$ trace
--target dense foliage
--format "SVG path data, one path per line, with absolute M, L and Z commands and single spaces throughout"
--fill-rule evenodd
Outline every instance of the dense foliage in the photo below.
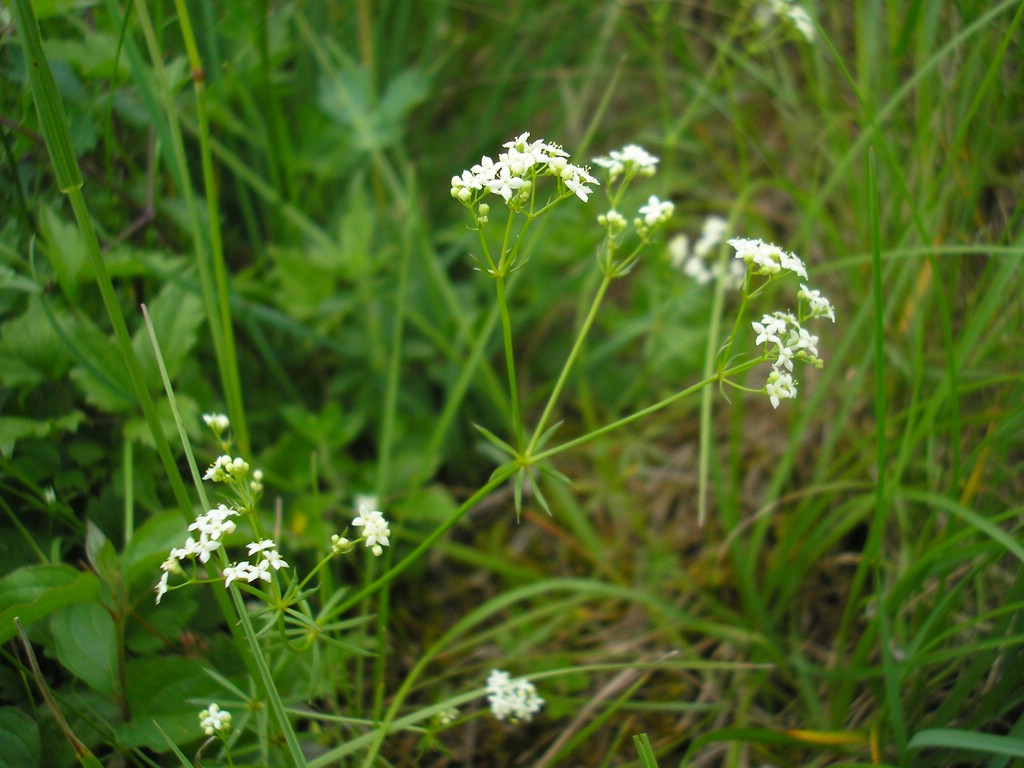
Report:
M 0 568 L 0 765 L 39 766 L 84 765 L 784 765 L 1005 766 L 1024 760 L 1024 507 L 1024 289 L 1023 6 L 1018 0 L 794 2 L 387 1 L 15 0 L 0 8 Z M 753 259 L 774 242 L 797 279 L 728 285 L 733 248 Z M 545 141 L 544 172 L 468 170 L 501 152 L 529 150 L 523 132 Z M 636 173 L 610 215 L 614 150 L 642 144 L 653 174 Z M 153 594 L 175 561 L 202 583 Z M 190 524 L 209 554 L 230 556 L 230 571 L 214 569 L 188 539 Z M 805 367 L 762 364 L 788 344 Z M 815 337 L 785 335 L 816 312 Z M 208 427 L 201 416 L 224 413 L 231 427 Z M 223 456 L 245 458 L 234 480 Z

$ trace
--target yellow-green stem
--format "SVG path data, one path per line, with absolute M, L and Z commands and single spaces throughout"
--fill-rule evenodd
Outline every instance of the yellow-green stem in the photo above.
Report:
M 596 292 L 589 311 L 579 332 L 575 342 L 567 358 L 535 429 L 525 453 L 526 457 L 530 457 L 543 433 L 544 428 L 565 385 L 569 374 L 581 350 L 585 339 L 596 317 L 600 306 L 613 278 L 606 273 Z

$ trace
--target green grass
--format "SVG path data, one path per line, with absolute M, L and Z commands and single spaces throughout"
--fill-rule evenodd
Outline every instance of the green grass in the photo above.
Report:
M 75 759 L 17 643 L 13 618 L 19 615 L 66 725 L 102 765 L 169 766 L 192 762 L 203 742 L 197 713 L 215 700 L 235 717 L 229 752 L 235 765 L 1008 766 L 1024 762 L 1022 477 L 1024 274 L 1020 2 L 808 3 L 819 34 L 812 44 L 787 27 L 759 28 L 741 3 L 429 2 L 34 2 L 42 43 L 35 48 L 25 0 L 1 29 L 0 320 L 0 754 L 59 767 Z M 635 182 L 626 210 L 655 194 L 675 201 L 675 216 L 629 275 L 612 283 L 545 426 L 562 425 L 536 453 L 530 441 L 602 278 L 594 263 L 603 192 L 540 217 L 520 244 L 526 267 L 508 276 L 504 319 L 490 278 L 473 268 L 483 246 L 449 191 L 449 179 L 524 131 L 563 145 L 578 163 L 633 141 L 662 158 L 656 177 Z M 634 421 L 631 415 L 715 374 L 718 351 L 740 308 L 733 295 L 696 286 L 670 265 L 661 244 L 678 232 L 695 238 L 707 214 L 727 217 L 731 235 L 766 239 L 800 255 L 838 316 L 817 326 L 824 368 L 799 370 L 800 396 L 773 409 L 764 396 L 711 386 Z M 197 585 L 152 601 L 160 564 L 215 487 L 184 483 L 193 453 L 200 472 L 221 452 L 199 417 L 215 410 L 230 414 L 237 451 L 266 474 L 257 525 L 272 534 L 296 575 L 309 573 L 352 519 L 355 494 L 375 493 L 391 525 L 391 546 L 379 560 L 354 552 L 319 569 L 286 625 L 244 611 L 241 592 Z M 494 667 L 533 680 L 546 705 L 530 723 L 500 723 L 488 714 L 483 682 Z M 571 486 L 545 475 L 520 501 L 476 424 L 572 480 Z M 795 302 L 792 280 L 750 304 L 733 355 L 754 353 L 748 321 Z M 228 765 L 222 743 L 202 747 L 202 765 Z M 139 306 L 146 304 L 162 354 L 154 354 Z M 514 352 L 518 398 L 509 398 L 507 350 Z M 451 705 L 461 712 L 450 726 L 435 718 Z M 765 367 L 737 381 L 760 388 Z

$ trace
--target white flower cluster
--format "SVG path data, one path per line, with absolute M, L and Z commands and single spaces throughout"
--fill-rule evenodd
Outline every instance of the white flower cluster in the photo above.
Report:
M 535 180 L 543 175 L 555 177 L 562 188 L 586 202 L 592 190 L 588 185 L 600 184 L 586 169 L 568 162 L 569 155 L 557 145 L 538 140 L 529 142 L 530 133 L 525 133 L 502 146 L 508 151 L 500 153 L 496 162 L 486 155 L 481 161 L 451 180 L 451 196 L 471 207 L 488 193 L 500 196 L 509 205 L 518 205 L 530 200 Z
M 806 269 L 801 259 L 793 254 L 787 252 L 775 245 L 758 239 L 733 238 L 727 242 L 736 250 L 736 258 L 743 260 L 752 274 L 773 277 L 778 275 L 785 271 L 791 271 L 807 280 Z
M 652 176 L 655 172 L 659 158 L 651 154 L 637 144 L 630 144 L 619 150 L 613 150 L 606 156 L 597 157 L 593 159 L 594 164 L 607 170 L 609 175 L 609 180 L 613 181 L 623 175 L 635 175 Z
M 202 479 L 217 482 L 236 482 L 242 480 L 248 473 L 250 468 L 248 463 L 241 458 L 233 458 L 227 455 L 222 455 L 209 467 Z
M 807 317 L 828 317 L 834 324 L 835 320 L 834 309 L 830 301 L 817 290 L 813 290 L 801 283 L 801 289 L 798 293 L 799 298 L 808 302 L 808 312 Z
M 792 375 L 794 358 L 819 367 L 823 364 L 817 349 L 818 337 L 810 334 L 791 313 L 775 312 L 763 316 L 760 322 L 753 322 L 752 326 L 757 334 L 755 344 L 768 346 L 774 344 L 776 357 L 773 363 L 773 371 L 769 376 L 766 386 L 766 391 L 773 406 L 777 408 L 781 399 L 795 398 L 797 394 L 796 383 Z
M 797 383 L 792 374 L 794 359 L 820 368 L 823 363 L 817 348 L 818 338 L 803 327 L 802 322 L 808 319 L 826 317 L 835 322 L 834 308 L 827 298 L 802 283 L 798 294 L 801 309 L 799 318 L 788 312 L 775 312 L 763 315 L 760 321 L 754 321 L 751 325 L 756 334 L 755 345 L 764 346 L 768 356 L 774 355 L 773 368 L 766 381 L 765 390 L 773 407 L 777 409 L 782 399 L 794 399 L 797 395 Z M 736 258 L 743 261 L 752 274 L 765 276 L 769 281 L 787 271 L 807 279 L 807 271 L 801 259 L 772 244 L 752 239 L 730 239 L 729 243 L 736 251 Z
M 362 528 L 362 534 L 355 542 L 337 534 L 331 536 L 332 552 L 336 554 L 346 553 L 351 551 L 360 540 L 378 557 L 383 554 L 383 547 L 389 546 L 390 528 L 381 511 L 375 509 L 378 503 L 377 497 L 368 495 L 361 495 L 356 497 L 357 516 L 353 520 L 352 525 L 358 528 Z
M 762 27 L 769 26 L 774 20 L 780 20 L 793 28 L 809 42 L 813 42 L 816 37 L 816 30 L 814 24 L 805 8 L 794 0 L 765 0 L 755 10 L 755 22 Z
M 528 721 L 543 707 L 544 700 L 538 696 L 534 685 L 523 678 L 511 679 L 508 673 L 500 670 L 492 670 L 487 679 L 486 684 L 489 706 L 495 718 L 499 720 L 509 719 L 513 722 Z
M 226 415 L 218 413 L 211 413 L 209 414 L 203 414 L 202 418 L 205 423 L 215 435 L 219 438 L 229 429 L 230 425 L 229 419 Z
M 206 735 L 211 736 L 215 734 L 226 734 L 231 728 L 232 717 L 231 713 L 225 710 L 221 710 L 218 704 L 212 703 L 208 708 L 203 710 L 199 713 L 200 725 Z
M 222 574 L 225 580 L 225 587 L 229 586 L 232 581 L 245 581 L 251 583 L 257 580 L 271 581 L 270 568 L 276 571 L 290 566 L 283 559 L 277 550 L 275 542 L 271 539 L 264 539 L 247 545 L 249 557 L 259 554 L 260 558 L 254 565 L 247 561 L 242 561 L 224 568 Z
M 157 605 L 168 590 L 169 575 L 182 573 L 183 569 L 181 563 L 186 560 L 197 560 L 204 565 L 209 561 L 211 554 L 222 546 L 223 537 L 234 532 L 236 525 L 232 518 L 240 513 L 222 504 L 197 517 L 187 530 L 198 532 L 198 540 L 192 534 L 187 538 L 182 547 L 172 549 L 168 557 L 161 565 L 163 573 L 155 588 Z
M 644 206 L 640 207 L 639 212 L 642 217 L 642 225 L 639 219 L 634 222 L 639 230 L 642 226 L 652 227 L 658 224 L 663 223 L 669 219 L 674 211 L 674 204 L 669 201 L 662 201 L 656 196 L 652 195 Z
M 719 261 L 708 262 L 714 251 L 723 241 L 726 233 L 727 220 L 718 216 L 709 216 L 703 223 L 700 237 L 691 250 L 689 239 L 684 233 L 675 237 L 668 243 L 669 262 L 700 285 L 706 285 L 717 279 L 723 279 L 727 288 L 738 290 L 742 287 L 746 273 L 745 262 L 733 259 L 725 268 Z

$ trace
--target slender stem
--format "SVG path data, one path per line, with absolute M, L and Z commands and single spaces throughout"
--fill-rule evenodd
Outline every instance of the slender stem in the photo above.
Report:
M 720 373 L 705 378 L 693 385 L 632 414 L 553 448 L 536 454 L 531 458 L 536 462 L 545 459 L 584 444 L 604 435 L 628 425 L 640 419 L 665 408 L 713 383 L 744 372 L 763 362 L 763 358 L 758 358 L 728 369 Z
M 230 630 L 250 674 L 258 678 L 280 728 L 283 733 L 293 766 L 300 768 L 306 764 L 298 739 L 284 710 L 284 706 L 265 661 L 262 651 L 251 625 L 247 611 L 237 586 L 230 587 L 231 603 L 217 584 L 214 588 L 214 595 L 229 625 Z M 184 448 L 201 503 L 205 509 L 209 504 L 167 371 L 154 328 L 144 304 L 142 310 L 158 367 L 175 423 Z M 222 569 L 227 561 L 222 548 L 220 554 Z M 232 612 L 238 617 L 238 621 L 233 621 Z M 250 513 L 250 517 L 255 521 L 255 515 Z
M 524 445 L 524 433 L 520 410 L 510 315 L 507 302 L 505 280 L 504 276 L 500 275 L 495 278 L 497 300 L 501 318 L 511 409 L 512 426 L 516 437 L 516 448 L 521 452 Z
M 176 10 L 192 72 L 204 188 L 209 226 L 209 244 L 216 295 L 216 315 L 210 315 L 209 322 L 219 321 L 219 335 L 222 342 L 222 354 L 217 357 L 234 436 L 242 455 L 251 456 L 251 446 L 244 409 L 231 314 L 218 201 L 218 192 L 212 159 L 209 120 L 206 103 L 205 75 L 185 0 L 175 0 Z M 207 255 L 197 248 L 197 258 L 205 259 Z
M 368 596 L 392 581 L 425 554 L 444 534 L 458 523 L 464 515 L 485 497 L 515 473 L 515 467 L 498 472 L 483 486 L 469 498 L 443 523 L 428 536 L 410 553 L 386 572 L 341 603 L 333 613 L 339 615 L 359 604 Z
M 267 693 L 267 698 L 275 719 L 281 728 L 286 742 L 291 764 L 297 768 L 303 768 L 307 765 L 301 745 L 289 719 L 261 649 L 240 590 L 233 584 L 229 589 L 233 605 L 248 646 L 252 651 L 251 655 L 257 669 L 263 687 Z
M 558 378 L 526 449 L 525 454 L 528 458 L 536 447 L 556 403 L 566 383 L 569 373 L 582 349 L 583 343 L 596 317 L 600 306 L 613 278 L 606 273 L 596 292 L 589 311 L 580 330 Z

